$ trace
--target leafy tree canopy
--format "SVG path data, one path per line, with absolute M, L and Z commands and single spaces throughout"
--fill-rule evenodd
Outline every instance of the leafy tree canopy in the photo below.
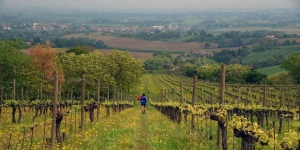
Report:
M 171 52 L 167 51 L 158 51 L 154 53 L 153 52 L 153 57 L 166 57 L 170 59 L 172 62 L 174 59 L 174 58 Z
M 260 83 L 267 78 L 267 75 L 261 73 L 255 70 L 253 71 L 249 71 L 243 74 L 244 80 L 245 82 L 249 83 L 253 83 L 255 84 Z
M 78 47 L 73 47 L 66 50 L 66 53 L 75 53 L 76 55 L 85 54 L 92 52 L 95 50 L 93 47 L 87 46 L 76 46 Z
M 298 83 L 300 83 L 300 72 L 299 74 L 300 66 L 300 53 L 296 53 L 294 54 L 293 54 L 286 58 L 283 62 L 280 67 L 288 71 L 292 78 Z

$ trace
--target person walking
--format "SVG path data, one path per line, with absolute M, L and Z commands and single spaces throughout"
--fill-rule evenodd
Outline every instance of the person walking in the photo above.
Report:
M 146 107 L 145 109 L 146 106 L 147 98 L 144 93 L 143 95 L 142 93 L 141 99 L 140 97 L 142 111 L 142 114 L 146 114 L 145 113 Z
M 137 100 L 140 101 L 141 97 L 139 93 L 137 96 Z

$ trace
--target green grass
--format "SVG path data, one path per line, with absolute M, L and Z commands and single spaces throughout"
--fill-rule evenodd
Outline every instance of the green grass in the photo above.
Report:
M 189 25 L 193 25 L 198 24 L 204 21 L 206 19 L 189 18 L 185 19 L 183 19 L 184 21 L 183 25 L 184 24 Z
M 247 57 L 243 59 L 243 63 L 246 63 L 252 60 L 256 61 L 257 60 L 266 60 L 273 57 L 273 56 L 284 55 L 286 57 L 290 55 L 291 54 L 295 53 L 300 52 L 300 46 L 298 45 L 294 45 L 292 46 L 281 46 L 280 49 L 266 50 L 268 51 L 258 52 L 254 53 Z
M 193 35 L 189 36 L 182 37 L 178 39 L 171 39 L 167 41 L 171 42 L 182 42 L 192 37 L 192 36 Z
M 259 26 L 248 26 L 244 27 L 240 27 L 224 28 L 220 28 L 212 30 L 207 30 L 207 32 L 212 33 L 219 33 L 226 32 L 235 31 L 239 31 L 243 32 L 248 31 L 263 30 L 269 30 L 273 27 Z
M 284 71 L 285 70 L 282 70 L 279 66 L 281 65 L 275 65 L 277 66 L 272 66 L 258 69 L 257 71 L 263 73 L 263 74 L 267 74 L 268 76 L 271 75 Z

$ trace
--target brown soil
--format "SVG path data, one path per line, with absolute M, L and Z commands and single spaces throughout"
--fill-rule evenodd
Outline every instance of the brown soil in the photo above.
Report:
M 85 35 L 84 33 L 80 33 L 78 34 L 73 34 L 65 36 L 62 37 L 65 38 L 69 38 L 73 37 L 76 38 L 81 37 L 93 39 L 97 40 L 101 40 L 106 44 L 111 47 L 116 48 L 128 49 L 133 50 L 154 50 L 175 51 L 179 51 L 190 52 L 191 50 L 197 53 L 202 52 L 201 47 L 203 47 L 205 43 L 191 42 L 172 42 L 152 41 L 141 40 L 129 38 L 125 38 L 113 36 L 104 36 L 100 34 L 102 33 L 92 33 L 89 35 Z M 211 47 L 209 48 L 217 48 L 218 44 L 216 43 L 211 43 Z

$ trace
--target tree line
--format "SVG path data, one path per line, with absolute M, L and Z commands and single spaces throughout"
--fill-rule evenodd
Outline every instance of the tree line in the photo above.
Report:
M 220 77 L 220 65 L 223 63 L 218 63 L 210 58 L 204 57 L 198 57 L 194 55 L 190 55 L 184 54 L 180 55 L 175 58 L 172 56 L 170 52 L 158 52 L 153 54 L 153 57 L 146 59 L 144 63 L 144 68 L 150 73 L 165 73 L 181 75 L 193 77 L 196 73 L 199 79 L 213 81 L 218 81 Z M 275 83 L 289 83 L 287 84 L 296 83 L 300 83 L 300 78 L 297 72 L 299 69 L 300 54 L 297 53 L 285 58 L 281 55 L 268 59 L 269 63 L 278 63 L 282 69 L 286 70 L 286 71 L 267 77 L 267 75 L 261 73 L 256 70 L 257 66 L 250 65 L 235 64 L 231 64 L 227 65 L 226 75 L 227 73 L 226 82 L 245 83 L 258 83 L 262 82 Z M 241 55 L 234 51 L 225 51 L 219 54 L 225 53 L 223 55 Z M 267 61 L 263 62 L 257 62 L 260 63 L 267 63 Z M 275 61 L 280 60 L 280 63 Z
M 73 47 L 80 46 L 90 46 L 99 49 L 106 49 L 109 47 L 101 40 L 96 41 L 95 39 L 84 38 L 80 37 L 76 38 L 72 37 L 70 39 L 64 38 L 58 38 L 50 39 L 51 44 L 52 42 L 52 47 L 57 48 Z
M 96 86 L 93 86 L 96 80 L 100 80 L 103 85 L 109 84 L 113 87 L 127 91 L 133 86 L 140 82 L 141 76 L 145 73 L 142 60 L 137 60 L 130 55 L 129 52 L 123 51 L 115 50 L 105 56 L 101 53 L 97 51 L 79 52 L 76 53 L 71 50 L 65 53 L 58 53 L 52 48 L 50 43 L 43 44 L 39 44 L 31 48 L 30 51 L 29 57 L 19 50 L 23 48 L 22 41 L 18 40 L 7 40 L 3 41 L 0 41 L 0 85 L 3 93 L 11 93 L 13 80 L 15 80 L 17 90 L 22 88 L 25 91 L 29 91 L 29 99 L 36 99 L 36 90 L 42 85 L 45 98 L 53 92 L 53 83 L 52 79 L 54 70 L 58 70 L 60 79 L 59 80 L 61 86 L 65 89 L 71 89 L 75 92 L 80 90 L 80 83 L 78 82 L 81 78 L 82 74 L 86 74 L 87 86 L 87 90 L 91 92 L 96 90 Z M 11 94 L 6 94 L 7 98 L 11 98 Z

